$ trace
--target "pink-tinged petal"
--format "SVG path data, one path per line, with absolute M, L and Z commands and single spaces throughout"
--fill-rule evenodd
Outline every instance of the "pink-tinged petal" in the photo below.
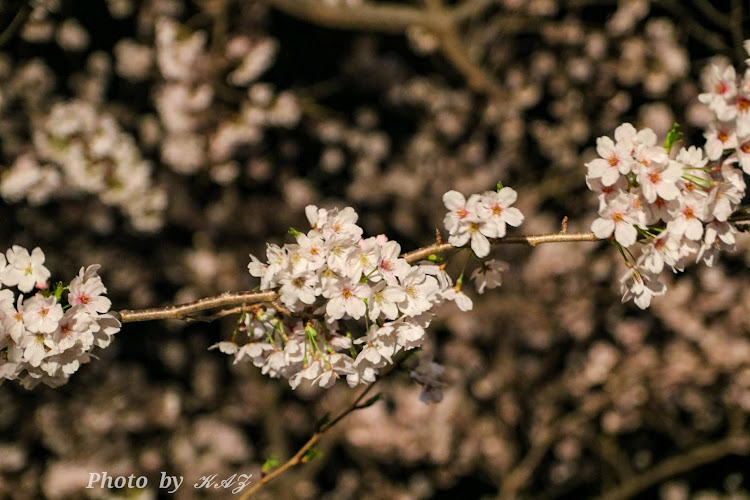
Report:
M 685 236 L 690 239 L 696 241 L 701 239 L 703 235 L 703 225 L 698 219 L 692 219 L 687 222 L 687 226 L 685 232 Z
M 468 242 L 470 235 L 468 231 L 464 231 L 455 235 L 450 235 L 448 242 L 455 247 L 462 247 Z
M 621 223 L 616 225 L 615 232 L 615 238 L 622 246 L 627 247 L 631 246 L 636 242 L 637 236 L 637 232 L 634 226 L 629 224 Z
M 613 141 L 609 137 L 603 136 L 597 139 L 597 152 L 602 158 L 607 159 L 611 157 L 615 152 L 615 145 Z
M 462 207 L 466 204 L 466 200 L 464 196 L 460 193 L 454 190 L 446 192 L 443 196 L 443 202 L 446 207 L 450 210 L 455 210 Z
M 478 232 L 473 232 L 471 240 L 471 247 L 474 252 L 476 256 L 481 258 L 487 256 L 490 250 L 490 244 L 488 239 L 483 235 L 477 231 Z
M 661 185 L 656 189 L 658 193 L 661 198 L 668 201 L 676 199 L 680 195 L 680 191 L 675 184 L 670 183 L 666 183 Z
M 601 177 L 602 183 L 605 186 L 611 186 L 615 184 L 620 177 L 620 171 L 614 168 L 608 168 Z
M 604 239 L 610 237 L 615 229 L 615 224 L 613 220 L 609 219 L 599 218 L 592 222 L 591 229 L 597 238 Z
M 628 123 L 624 123 L 617 128 L 614 133 L 615 139 L 618 143 L 623 142 L 628 142 L 632 140 L 635 136 L 637 132 L 635 128 L 632 124 Z
M 503 207 L 508 207 L 517 201 L 517 192 L 513 189 L 509 187 L 503 187 L 498 193 L 498 200 Z
M 365 315 L 366 310 L 366 306 L 363 300 L 356 299 L 352 299 L 347 301 L 346 308 L 347 313 L 354 319 L 358 319 Z
M 514 227 L 520 226 L 524 222 L 524 217 L 520 210 L 514 207 L 511 207 L 506 209 L 503 213 L 505 222 Z
M 593 178 L 599 178 L 603 176 L 606 171 L 610 169 L 610 165 L 606 160 L 602 159 L 596 159 L 586 164 L 588 175 Z

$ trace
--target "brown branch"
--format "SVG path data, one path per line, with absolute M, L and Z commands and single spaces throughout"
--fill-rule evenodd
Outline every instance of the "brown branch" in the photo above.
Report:
M 424 0 L 431 18 L 435 20 L 431 27 L 438 37 L 443 54 L 449 61 L 464 77 L 469 87 L 475 91 L 489 96 L 494 99 L 500 100 L 505 98 L 506 92 L 493 76 L 487 72 L 472 60 L 456 28 L 456 24 L 441 0 Z
M 188 303 L 158 308 L 153 308 L 138 310 L 122 310 L 113 314 L 123 323 L 157 320 L 162 319 L 183 319 L 191 317 L 200 312 L 226 306 L 247 305 L 256 303 L 273 301 L 278 295 L 272 291 L 243 291 L 239 292 L 227 292 L 220 295 L 201 299 Z
M 112 314 L 123 323 L 170 319 L 197 321 L 203 320 L 208 321 L 234 313 L 244 312 L 246 307 L 255 304 L 267 304 L 284 312 L 290 312 L 292 316 L 307 318 L 309 314 L 298 312 L 292 312 L 280 306 L 276 301 L 278 294 L 270 289 L 265 291 L 252 291 L 226 292 L 217 296 L 208 297 L 184 304 L 136 310 L 129 310 L 113 311 Z M 533 246 L 543 243 L 584 242 L 601 241 L 592 233 L 553 233 L 549 234 L 509 237 L 494 241 L 493 245 L 508 244 L 527 244 Z M 426 259 L 433 254 L 441 254 L 456 248 L 449 243 L 437 243 L 401 255 L 407 262 L 412 263 Z M 200 313 L 228 306 L 240 306 L 227 310 L 219 311 L 213 315 L 200 317 Z
M 586 242 L 602 241 L 592 233 L 554 233 L 550 234 L 509 237 L 493 241 L 492 245 L 511 244 L 526 244 L 533 246 L 544 243 Z M 403 256 L 407 262 L 411 263 L 428 258 L 432 254 L 440 254 L 455 248 L 457 248 L 447 243 L 433 245 L 415 250 L 405 254 Z
M 8 26 L 0 34 L 0 47 L 1 47 L 8 43 L 25 22 L 30 14 L 32 9 L 27 5 L 23 5 L 16 14 Z
M 635 476 L 618 486 L 604 492 L 598 500 L 625 500 L 633 497 L 647 489 L 656 485 L 667 479 L 694 469 L 714 462 L 729 455 L 748 455 L 750 451 L 750 435 L 744 434 L 738 434 L 723 439 L 717 442 L 697 447 L 680 455 L 668 459 L 648 469 L 642 474 Z
M 388 4 L 384 3 L 372 4 L 367 3 L 355 6 L 341 5 L 333 5 L 317 0 L 263 0 L 270 5 L 287 14 L 325 27 L 352 30 L 373 31 L 385 33 L 404 33 L 409 26 L 420 25 L 429 25 L 430 21 L 423 10 L 396 4 Z
M 435 33 L 438 37 L 443 55 L 465 78 L 470 88 L 479 93 L 485 94 L 494 99 L 505 99 L 507 93 L 495 78 L 471 59 L 456 27 L 462 22 L 480 14 L 492 4 L 493 0 L 466 1 L 454 8 L 443 7 L 442 3 L 430 0 L 425 10 L 389 3 L 370 4 L 366 3 L 354 6 L 342 5 L 329 5 L 319 0 L 264 0 L 271 6 L 289 15 L 323 26 L 331 28 L 401 34 L 411 27 L 421 26 Z M 529 25 L 528 19 L 509 14 L 500 21 L 510 28 Z
M 308 451 L 318 442 L 325 432 L 329 430 L 351 413 L 362 408 L 360 404 L 365 397 L 375 386 L 380 379 L 369 384 L 360 394 L 352 404 L 331 421 L 321 426 L 299 450 L 286 462 L 261 478 L 259 482 L 255 484 L 237 500 L 248 500 L 265 484 L 270 482 L 291 468 L 304 462 L 304 458 Z

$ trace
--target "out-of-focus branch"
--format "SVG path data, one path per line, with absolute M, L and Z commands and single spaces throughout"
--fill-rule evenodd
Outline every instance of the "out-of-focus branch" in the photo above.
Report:
M 424 0 L 431 18 L 443 22 L 435 22 L 433 28 L 438 38 L 443 54 L 451 63 L 465 78 L 470 88 L 498 100 L 503 98 L 506 93 L 492 75 L 487 72 L 472 60 L 458 33 L 455 23 L 441 0 Z
M 734 57 L 738 62 L 743 61 L 746 57 L 746 53 L 743 47 L 744 36 L 743 35 L 743 22 L 745 13 L 742 0 L 732 0 L 731 4 L 730 19 L 729 27 L 732 39 L 734 51 Z
M 385 33 L 404 33 L 409 26 L 419 25 L 430 25 L 430 20 L 423 10 L 396 4 L 370 4 L 366 3 L 354 6 L 344 5 L 332 5 L 318 0 L 264 0 L 269 5 L 289 15 L 317 24 L 331 28 L 354 30 L 373 31 Z
M 494 0 L 465 1 L 456 7 L 448 8 L 438 1 L 426 2 L 427 8 L 421 9 L 386 3 L 366 3 L 354 6 L 344 5 L 329 5 L 319 0 L 264 0 L 270 5 L 287 14 L 313 23 L 332 28 L 380 32 L 385 33 L 403 33 L 410 27 L 421 26 L 435 33 L 439 40 L 442 53 L 455 68 L 463 75 L 471 89 L 494 99 L 502 99 L 507 94 L 493 76 L 471 59 L 458 31 L 457 27 L 463 21 L 480 14 L 492 4 Z M 501 20 L 512 30 L 528 24 L 526 20 L 513 15 L 509 15 Z
M 732 22 L 732 18 L 719 10 L 708 0 L 693 0 L 694 6 L 699 10 L 704 17 L 720 27 L 724 27 L 728 25 Z
M 603 395 L 594 401 L 585 413 L 574 413 L 539 431 L 536 435 L 528 452 L 509 472 L 503 479 L 497 500 L 516 500 L 519 496 L 519 492 L 528 482 L 556 439 L 569 428 L 583 425 L 591 412 L 597 412 L 609 402 L 609 396 Z
M 618 486 L 604 492 L 598 500 L 623 500 L 631 498 L 651 487 L 656 485 L 667 479 L 692 470 L 698 467 L 712 463 L 729 455 L 750 455 L 750 435 L 744 433 L 730 436 L 717 442 L 697 447 L 682 454 L 665 460 L 657 465 L 650 468 L 643 473 L 635 476 Z
M 31 8 L 27 5 L 23 5 L 18 11 L 8 26 L 0 34 L 0 47 L 2 47 L 10 41 L 15 34 L 25 22 L 31 12 Z

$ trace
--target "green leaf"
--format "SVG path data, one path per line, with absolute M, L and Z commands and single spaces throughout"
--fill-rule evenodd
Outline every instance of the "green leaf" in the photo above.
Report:
M 262 474 L 266 474 L 276 467 L 280 465 L 280 461 L 273 457 L 269 457 L 265 462 L 262 467 Z
M 304 464 L 305 463 L 309 462 L 323 455 L 323 453 L 313 448 L 310 448 L 304 455 L 301 460 Z
M 674 123 L 672 127 L 669 131 L 666 138 L 664 146 L 668 154 L 676 142 L 677 142 L 681 139 L 683 134 L 679 130 L 679 123 Z
M 503 187 L 502 182 L 498 181 L 496 188 L 497 192 L 504 188 Z
M 290 227 L 288 231 L 288 232 L 296 238 L 297 238 L 298 235 L 303 234 L 292 227 Z
M 438 263 L 442 262 L 442 260 L 438 255 L 434 254 L 430 254 L 428 258 L 429 261 L 434 263 Z

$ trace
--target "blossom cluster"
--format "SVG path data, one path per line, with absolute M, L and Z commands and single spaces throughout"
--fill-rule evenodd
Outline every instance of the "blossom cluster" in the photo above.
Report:
M 41 383 L 54 387 L 62 385 L 80 366 L 92 358 L 90 351 L 95 347 L 103 348 L 109 345 L 113 335 L 119 331 L 121 325 L 117 319 L 108 313 L 112 302 L 105 296 L 106 290 L 98 273 L 99 265 L 93 265 L 80 269 L 79 274 L 64 288 L 61 283 L 51 290 L 48 281 L 51 272 L 44 266 L 45 256 L 41 249 L 37 247 L 30 253 L 23 247 L 15 245 L 4 254 L 0 254 L 0 334 L 0 384 L 4 379 L 17 380 L 26 388 L 32 388 Z M 67 305 L 61 302 L 63 291 L 67 291 Z M 16 287 L 20 293 L 16 294 L 10 287 Z M 25 295 L 35 290 L 35 295 Z
M 18 201 L 24 199 L 33 204 L 41 204 L 51 199 L 76 197 L 82 194 L 95 194 L 106 205 L 119 208 L 138 230 L 152 231 L 162 227 L 167 200 L 164 190 L 151 186 L 151 164 L 143 158 L 133 138 L 122 131 L 112 115 L 100 112 L 90 103 L 79 100 L 54 105 L 34 133 L 34 151 L 18 156 L 13 164 L 4 172 L 0 181 L 0 195 L 7 201 Z
M 598 238 L 612 238 L 614 244 L 620 247 L 628 268 L 621 280 L 624 301 L 631 299 L 643 310 L 650 305 L 652 297 L 664 294 L 667 288 L 657 278 L 666 265 L 675 272 L 682 271 L 689 262 L 702 260 L 709 266 L 713 266 L 719 251 L 734 249 L 737 229 L 730 219 L 744 197 L 746 186 L 739 164 L 749 172 L 741 158 L 742 151 L 730 149 L 737 144 L 716 144 L 725 136 L 707 131 L 705 150 L 694 146 L 680 148 L 675 155 L 672 147 L 677 135 L 673 129 L 664 145 L 658 145 L 656 135 L 651 129 L 637 130 L 627 122 L 616 129 L 614 139 L 602 137 L 596 142 L 599 158 L 587 163 L 587 184 L 599 197 L 599 216 L 590 227 Z M 633 253 L 638 247 L 641 251 L 637 258 Z M 702 94 L 703 100 L 709 100 L 709 94 Z
M 362 239 L 363 229 L 356 224 L 359 215 L 351 207 L 329 210 L 310 205 L 305 210 L 311 229 L 306 233 L 291 230 L 297 243 L 282 246 L 267 244 L 266 263 L 253 256 L 248 266 L 250 274 L 260 279 L 260 290 L 277 290 L 279 305 L 247 313 L 232 339 L 213 346 L 235 355 L 236 361 L 247 357 L 268 376 L 288 378 L 293 389 L 304 381 L 328 388 L 344 376 L 350 386 L 374 381 L 379 370 L 392 363 L 398 354 L 421 346 L 433 315 L 430 310 L 439 303 L 452 300 L 463 310 L 471 309 L 473 303 L 460 289 L 460 283 L 455 286 L 443 266 L 427 260 L 414 265 L 400 256 L 401 248 L 398 242 L 389 240 L 383 235 Z M 493 266 L 476 275 L 492 274 L 488 279 L 482 280 L 483 286 L 499 284 L 499 277 L 493 274 L 497 269 Z M 442 385 L 437 381 L 432 382 L 420 371 L 420 382 L 431 391 Z M 364 328 L 355 336 L 357 322 L 364 322 Z M 432 370 L 437 377 L 441 372 Z
M 413 265 L 400 255 L 400 244 L 383 236 L 362 238 L 363 229 L 356 224 L 359 215 L 350 207 L 328 210 L 310 204 L 305 211 L 311 227 L 307 234 L 291 229 L 297 243 L 281 245 L 267 244 L 265 263 L 252 254 L 248 268 L 251 275 L 260 279 L 260 290 L 277 290 L 279 301 L 268 308 L 259 308 L 244 314 L 231 339 L 212 346 L 235 356 L 235 362 L 247 357 L 268 376 L 288 378 L 293 389 L 305 380 L 312 385 L 329 387 L 344 376 L 350 386 L 374 381 L 379 370 L 392 363 L 398 354 L 421 346 L 432 317 L 432 307 L 446 301 L 454 301 L 461 311 L 473 308 L 472 300 L 461 291 L 463 272 L 455 284 L 436 257 Z M 472 250 L 479 258 L 489 254 L 489 238 L 505 236 L 506 223 L 517 227 L 523 220 L 521 212 L 511 206 L 516 200 L 516 191 L 506 187 L 467 199 L 453 190 L 443 197 L 451 212 L 445 217 L 451 244 L 462 247 L 471 239 Z M 501 273 L 508 265 L 491 259 L 471 273 L 480 292 L 501 285 Z M 414 370 L 414 377 L 423 386 L 425 401 L 439 401 L 442 369 Z M 358 336 L 352 333 L 359 321 L 365 323 Z
M 462 247 L 470 241 L 471 248 L 478 258 L 488 256 L 490 249 L 489 238 L 503 238 L 506 233 L 506 224 L 518 228 L 525 218 L 518 209 L 512 206 L 517 199 L 517 192 L 509 187 L 502 187 L 498 185 L 497 191 L 486 191 L 482 195 L 472 194 L 468 200 L 460 193 L 452 190 L 446 193 L 443 197 L 444 204 L 449 210 L 444 219 L 444 224 L 450 235 L 449 241 L 453 246 Z

